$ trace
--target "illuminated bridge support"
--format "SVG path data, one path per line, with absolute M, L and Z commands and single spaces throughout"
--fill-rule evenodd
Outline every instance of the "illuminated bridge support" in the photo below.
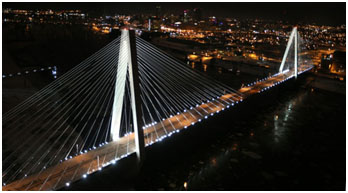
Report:
M 110 134 L 113 141 L 119 140 L 120 136 L 121 124 L 122 108 L 124 101 L 125 90 L 125 86 L 127 79 L 127 72 L 128 74 L 128 79 L 130 87 L 131 100 L 131 106 L 133 122 L 133 126 L 135 137 L 136 152 L 137 154 L 138 162 L 142 162 L 144 155 L 144 150 L 145 146 L 144 141 L 144 133 L 142 127 L 142 113 L 141 108 L 140 85 L 137 58 L 135 37 L 135 33 L 133 30 L 123 29 L 121 33 L 121 38 L 117 73 L 115 91 L 112 113 L 111 130 Z
M 286 61 L 290 48 L 293 42 L 294 42 L 294 73 L 296 79 L 298 74 L 297 69 L 298 65 L 298 61 L 297 57 L 298 53 L 297 49 L 298 47 L 298 42 L 297 27 L 294 27 L 290 35 L 285 52 L 279 69 L 279 73 L 282 73 L 283 71 L 284 65 Z

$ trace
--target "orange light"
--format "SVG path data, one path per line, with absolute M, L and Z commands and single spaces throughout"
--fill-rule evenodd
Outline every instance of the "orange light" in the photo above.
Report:
M 256 54 L 252 53 L 254 54 L 249 54 L 249 57 L 253 59 L 257 59 L 257 58 Z
M 202 61 L 209 60 L 213 59 L 212 58 L 211 56 L 204 56 L 203 58 L 202 56 Z
M 188 56 L 190 60 L 196 60 L 198 57 L 198 55 L 196 55 L 192 54 Z
M 204 64 L 203 66 L 204 68 L 204 72 L 208 71 L 207 70 L 208 65 Z

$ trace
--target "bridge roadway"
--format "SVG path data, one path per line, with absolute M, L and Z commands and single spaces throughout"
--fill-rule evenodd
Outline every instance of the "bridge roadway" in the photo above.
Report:
M 118 159 L 122 159 L 135 151 L 134 133 L 121 138 L 117 141 L 111 142 L 95 149 L 90 150 L 86 153 L 78 155 L 61 163 L 46 169 L 36 174 L 15 181 L 3 187 L 3 190 L 55 190 L 71 184 L 73 182 L 85 177 L 89 174 L 97 171 L 103 167 L 110 164 L 114 164 Z M 226 94 L 212 101 L 200 105 L 185 112 L 171 117 L 159 123 L 144 129 L 145 140 L 146 146 L 150 145 L 187 127 L 227 108 L 227 102 L 230 99 L 235 101 L 242 99 L 234 94 Z M 265 80 L 256 83 L 250 86 L 241 88 L 239 91 L 243 94 L 243 98 L 260 92 L 264 89 L 289 78 L 291 78 L 293 72 L 290 71 L 283 74 L 279 74 Z M 306 69 L 299 69 L 300 72 Z

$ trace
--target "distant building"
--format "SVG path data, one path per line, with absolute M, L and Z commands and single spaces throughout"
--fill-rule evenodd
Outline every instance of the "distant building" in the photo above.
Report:
M 202 20 L 202 14 L 201 9 L 197 8 L 194 8 L 193 11 L 193 15 L 192 13 L 193 20 L 194 22 L 198 22 Z
M 187 10 L 184 10 L 183 17 L 183 23 L 187 23 L 189 20 L 189 13 L 188 15 L 189 10 L 185 9 Z
M 157 19 L 154 15 L 154 17 L 149 18 L 147 23 L 146 26 L 148 30 L 149 31 L 158 30 L 160 29 L 161 21 L 158 17 Z
M 161 10 L 161 6 L 156 6 L 156 16 L 155 14 L 156 18 L 158 18 L 160 17 Z
M 216 25 L 217 23 L 218 22 L 216 17 L 215 16 L 211 16 L 210 18 L 209 16 L 209 23 L 212 25 Z
M 151 18 L 149 18 L 148 21 L 148 31 L 151 31 Z
M 346 65 L 346 52 L 339 51 L 335 51 L 333 55 L 333 61 L 331 69 L 331 71 L 341 73 L 345 73 Z
M 331 71 L 333 60 L 333 55 L 331 54 L 323 54 L 321 60 L 320 68 L 322 71 L 326 71 L 327 72 Z

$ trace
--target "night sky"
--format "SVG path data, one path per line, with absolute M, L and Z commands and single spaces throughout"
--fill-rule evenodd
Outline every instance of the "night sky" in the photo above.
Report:
M 3 7 L 16 8 L 47 9 L 81 9 L 95 16 L 102 15 L 112 15 L 116 13 L 121 14 L 146 13 L 155 13 L 155 7 L 160 4 L 161 8 L 161 13 L 167 13 L 182 14 L 184 9 L 201 8 L 203 16 L 231 17 L 242 18 L 257 18 L 272 19 L 276 20 L 280 19 L 295 24 L 299 22 L 306 23 L 314 23 L 322 25 L 340 25 L 346 23 L 346 2 L 336 3 L 269 3 L 257 3 L 247 2 L 249 3 L 225 2 L 193 2 L 185 3 L 179 2 L 163 3 L 141 2 L 135 3 L 131 2 L 115 3 L 107 3 L 102 3 L 3 3 Z

